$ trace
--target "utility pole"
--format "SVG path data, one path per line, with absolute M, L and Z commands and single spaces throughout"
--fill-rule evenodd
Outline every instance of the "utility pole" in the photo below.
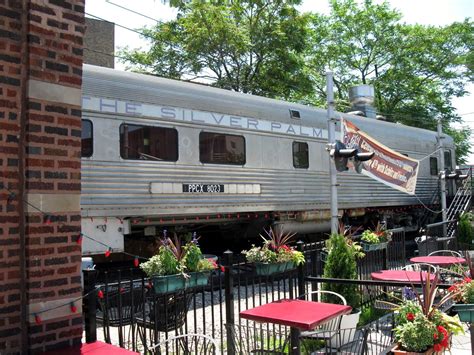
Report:
M 443 141 L 442 130 L 442 122 L 440 117 L 437 122 L 437 134 L 439 154 L 440 184 L 441 201 L 442 218 L 442 222 L 445 222 L 447 218 L 446 195 L 446 175 L 444 157 Z M 443 224 L 443 237 L 446 237 L 446 226 L 447 225 Z
M 333 74 L 330 70 L 326 73 L 327 87 L 327 103 L 328 107 L 327 112 L 328 136 L 328 151 L 330 152 L 333 148 L 335 144 L 335 127 L 336 121 L 334 117 L 334 103 L 333 80 Z M 330 187 L 331 209 L 331 234 L 338 233 L 339 222 L 338 215 L 337 181 L 337 173 L 336 168 L 332 161 L 331 156 L 329 159 Z

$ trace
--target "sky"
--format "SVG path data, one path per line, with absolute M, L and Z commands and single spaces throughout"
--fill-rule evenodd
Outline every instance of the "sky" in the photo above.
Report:
M 86 0 L 86 16 L 103 19 L 115 23 L 115 43 L 116 49 L 127 46 L 131 48 L 147 48 L 147 43 L 135 32 L 129 29 L 138 29 L 144 26 L 153 26 L 156 20 L 164 21 L 172 19 L 176 16 L 176 10 L 171 8 L 160 0 L 141 0 L 137 1 L 121 0 Z M 398 9 L 403 15 L 402 21 L 411 24 L 417 23 L 425 25 L 445 25 L 457 21 L 462 21 L 467 17 L 474 18 L 474 0 L 388 0 L 392 7 Z M 453 98 L 453 105 L 457 108 L 457 112 L 462 115 L 465 125 L 469 126 L 474 130 L 474 84 L 470 84 L 467 89 L 471 94 L 462 98 Z M 323 13 L 327 14 L 329 10 L 328 0 L 304 0 L 299 10 Z M 471 139 L 472 152 L 468 159 L 468 163 L 474 165 L 474 133 Z M 124 70 L 124 66 L 116 61 L 116 69 Z M 373 0 L 377 3 L 382 0 Z

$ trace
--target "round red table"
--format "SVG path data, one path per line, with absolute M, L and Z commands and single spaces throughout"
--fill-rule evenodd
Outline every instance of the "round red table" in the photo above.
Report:
M 395 281 L 416 283 L 420 283 L 421 279 L 420 271 L 402 270 L 381 270 L 376 272 L 372 272 L 371 275 L 372 279 L 376 280 L 385 281 Z M 422 276 L 425 281 L 427 273 L 425 272 L 421 272 Z M 430 274 L 430 278 L 432 281 L 435 277 L 434 274 Z
M 454 256 L 438 256 L 434 255 L 432 256 L 424 256 L 414 257 L 410 259 L 411 262 L 416 263 L 424 263 L 441 266 L 448 266 L 456 264 L 462 264 L 466 263 L 466 259 Z

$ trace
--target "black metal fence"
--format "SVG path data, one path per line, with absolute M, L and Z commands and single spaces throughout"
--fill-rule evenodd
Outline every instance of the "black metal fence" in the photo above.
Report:
M 319 288 L 321 282 L 313 277 L 323 276 L 323 254 L 324 242 L 305 244 L 299 242 L 296 247 L 305 253 L 306 263 L 296 269 L 268 276 L 257 276 L 254 265 L 246 262 L 233 262 L 239 257 L 228 251 L 224 253 L 219 263 L 222 267 L 217 269 L 212 273 L 207 286 L 194 287 L 178 292 L 162 294 L 155 294 L 150 280 L 137 268 L 114 271 L 84 271 L 84 305 L 86 341 L 93 341 L 98 338 L 141 353 L 153 353 L 153 345 L 176 335 L 193 333 L 206 334 L 218 342 L 218 353 L 227 354 L 236 348 L 236 330 L 251 326 L 238 316 L 240 311 L 285 298 L 296 298 L 303 294 Z M 366 284 L 371 272 L 390 267 L 397 267 L 405 265 L 404 230 L 395 230 L 392 241 L 387 249 L 367 252 L 365 258 L 358 261 L 359 287 L 361 296 L 360 309 L 371 309 L 375 300 L 385 293 L 386 287 L 379 284 Z M 266 325 L 261 330 L 267 333 L 286 333 L 285 327 Z

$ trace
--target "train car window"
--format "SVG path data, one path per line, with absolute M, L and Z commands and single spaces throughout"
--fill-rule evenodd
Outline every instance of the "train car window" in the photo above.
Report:
M 451 151 L 445 151 L 444 154 L 445 164 L 445 168 L 449 170 L 452 170 L 452 166 Z
M 141 160 L 178 161 L 178 134 L 176 129 L 160 127 L 135 125 L 127 124 L 120 125 L 120 154 L 123 159 Z
M 299 168 L 306 169 L 309 167 L 308 144 L 304 142 L 293 142 L 293 165 L 295 168 Z
M 93 153 L 93 126 L 91 121 L 89 120 L 82 120 L 81 144 L 81 157 L 91 157 Z
M 438 175 L 438 167 L 437 158 L 435 157 L 430 157 L 430 174 L 434 176 Z
M 245 140 L 243 136 L 206 132 L 201 132 L 199 138 L 199 144 L 200 160 L 202 163 L 223 164 L 244 165 L 246 161 Z

